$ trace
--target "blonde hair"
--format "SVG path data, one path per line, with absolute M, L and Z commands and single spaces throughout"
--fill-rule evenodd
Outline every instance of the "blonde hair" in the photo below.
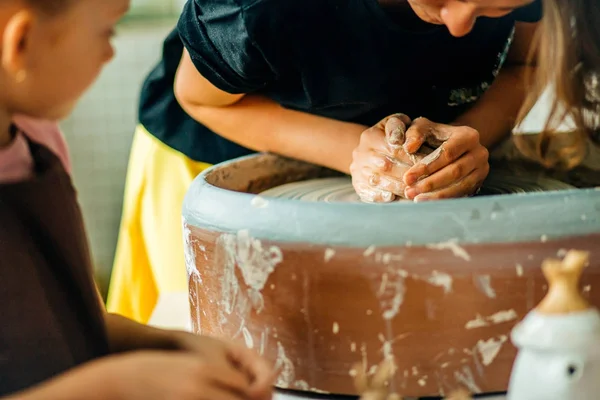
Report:
M 590 116 L 600 113 L 600 21 L 600 0 L 544 0 L 544 17 L 535 37 L 531 55 L 537 50 L 538 56 L 536 76 L 530 77 L 531 92 L 522 109 L 518 119 L 521 123 L 548 85 L 553 89 L 555 96 L 551 104 L 549 116 L 541 133 L 532 140 L 530 135 L 515 135 L 515 144 L 522 153 L 550 168 L 571 169 L 579 165 L 586 155 L 589 138 L 594 139 L 593 130 L 598 130 L 597 122 L 590 121 Z M 577 128 L 573 132 L 559 133 L 557 127 L 571 117 Z

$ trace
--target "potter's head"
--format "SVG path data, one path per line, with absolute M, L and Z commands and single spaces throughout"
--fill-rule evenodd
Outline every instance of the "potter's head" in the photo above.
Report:
M 478 17 L 485 17 L 496 18 L 504 16 L 517 9 L 533 2 L 533 0 L 407 0 L 414 11 L 419 17 L 426 22 L 434 24 L 445 25 L 453 36 L 460 37 L 469 33 L 472 29 Z
M 8 114 L 26 114 L 36 118 L 57 119 L 65 117 L 71 110 L 76 102 L 98 75 L 103 65 L 113 57 L 113 50 L 110 41 L 115 24 L 128 8 L 129 0 L 0 0 L 0 102 Z

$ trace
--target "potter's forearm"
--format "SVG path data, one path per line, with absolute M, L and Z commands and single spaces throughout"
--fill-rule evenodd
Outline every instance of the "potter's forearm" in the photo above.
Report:
M 247 95 L 235 103 L 225 107 L 209 107 L 187 104 L 181 104 L 192 117 L 222 136 L 252 150 L 264 152 L 270 152 L 328 167 L 345 173 L 349 173 L 349 167 L 352 161 L 352 153 L 358 144 L 360 135 L 367 127 L 361 125 L 334 120 L 284 108 L 272 100 L 256 95 Z
M 127 318 L 114 314 L 107 313 L 105 318 L 110 348 L 111 352 L 116 353 L 140 349 L 163 349 L 167 350 L 175 348 L 176 345 L 170 332 L 150 327 L 133 321 Z
M 528 72 L 529 66 L 506 66 L 500 73 L 492 85 L 477 103 L 468 111 L 457 119 L 453 124 L 469 126 L 479 131 L 481 144 L 488 148 L 492 147 L 510 134 L 526 95 L 525 84 L 525 76 Z

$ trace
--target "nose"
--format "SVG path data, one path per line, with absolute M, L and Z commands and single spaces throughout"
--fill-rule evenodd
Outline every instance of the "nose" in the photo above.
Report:
M 440 10 L 440 16 L 443 22 L 446 26 L 451 34 L 456 37 L 461 37 L 467 35 L 472 29 L 475 23 L 477 17 L 476 10 L 476 5 L 461 1 L 450 1 Z

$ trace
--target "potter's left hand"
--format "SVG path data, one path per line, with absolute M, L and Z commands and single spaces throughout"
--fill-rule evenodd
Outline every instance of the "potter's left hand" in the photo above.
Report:
M 474 194 L 481 186 L 489 171 L 488 156 L 488 150 L 480 144 L 478 130 L 465 126 L 455 126 L 435 123 L 422 117 L 414 120 L 407 131 L 404 146 L 404 150 L 410 154 L 416 153 L 423 144 L 428 144 L 433 147 L 438 147 L 435 151 L 411 167 L 404 175 L 404 182 L 407 186 L 405 195 L 409 200 L 422 201 L 449 198 L 464 197 Z

